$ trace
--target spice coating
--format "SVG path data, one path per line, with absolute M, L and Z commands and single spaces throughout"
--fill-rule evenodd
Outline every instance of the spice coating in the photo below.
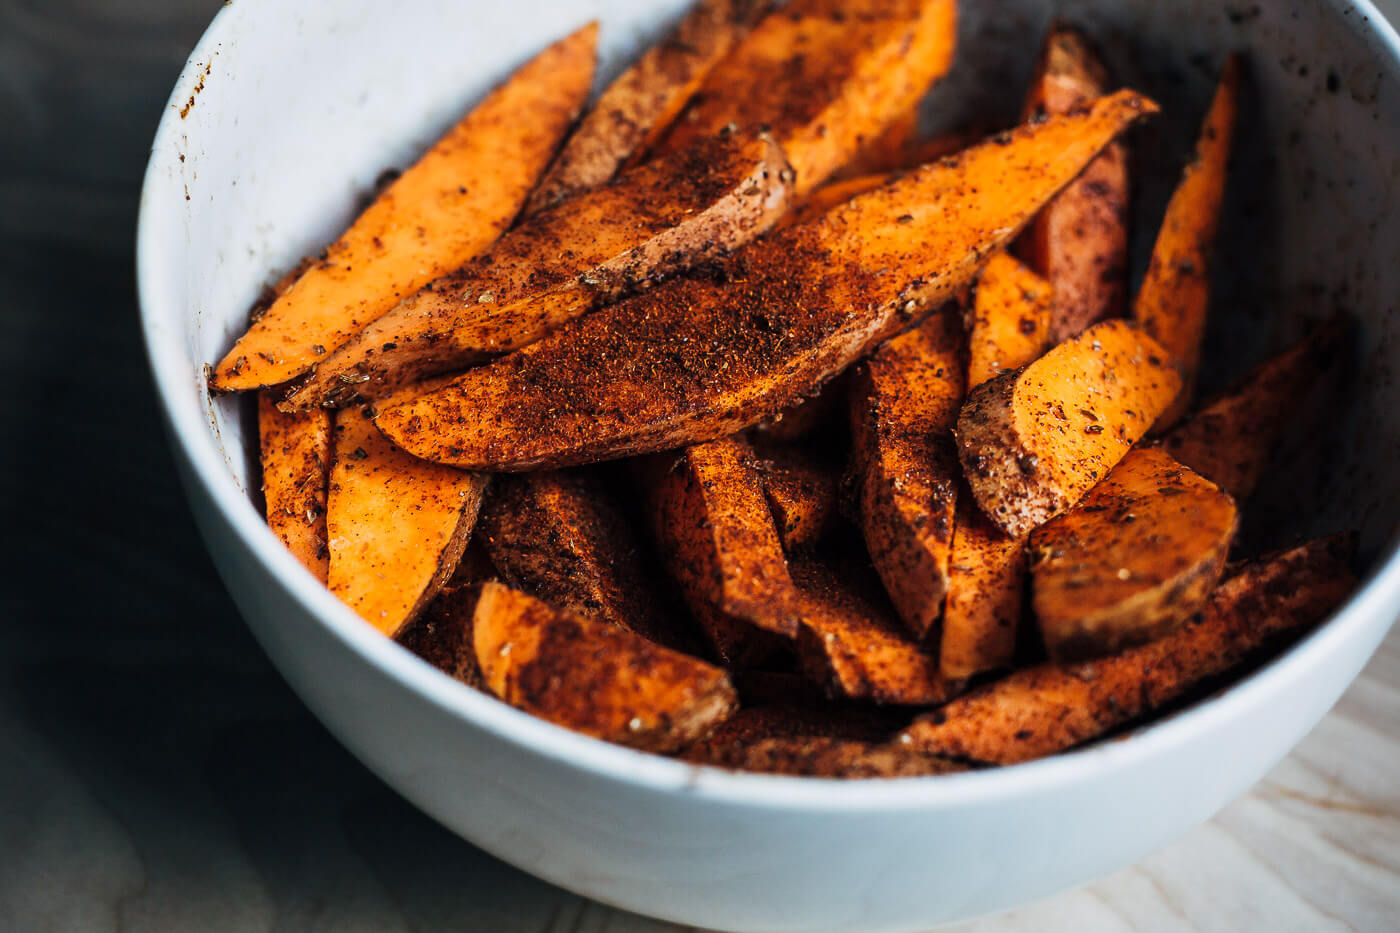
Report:
M 766 230 L 784 210 L 789 190 L 786 158 L 769 137 L 747 138 L 704 139 L 691 148 L 624 174 L 617 181 L 522 222 L 483 254 L 405 299 L 320 363 L 308 381 L 289 396 L 284 407 L 304 408 L 380 397 L 423 378 L 469 365 L 529 344 L 565 322 L 671 274 L 725 254 Z
M 1124 321 L 1105 321 L 1062 344 L 1022 370 L 1004 373 L 971 391 L 959 417 L 957 429 L 958 452 L 970 487 L 984 513 L 1008 534 L 1020 536 L 1074 505 L 1108 472 L 1145 433 L 1178 392 L 1182 381 L 1168 354 L 1149 337 Z
M 547 720 L 595 737 L 646 750 L 663 752 L 681 749 L 709 731 L 733 711 L 738 698 L 725 672 L 690 656 L 667 649 L 620 627 L 552 607 L 496 582 L 484 584 L 472 622 L 474 650 L 487 688 L 505 702 Z
M 700 0 L 665 39 L 654 46 L 610 84 L 578 124 L 525 206 L 526 217 L 609 181 L 626 163 L 639 159 L 668 129 L 702 83 L 712 68 L 727 55 L 769 8 L 769 0 Z
M 1030 537 L 1033 606 L 1050 657 L 1063 661 L 1105 655 L 1158 638 L 1177 628 L 1201 607 L 1218 582 L 1239 521 L 1234 501 L 1215 485 L 1185 467 L 1159 448 L 1138 448 L 1131 451 L 1076 507 L 1039 527 Z
M 957 492 L 958 464 L 951 433 L 965 394 L 963 329 L 953 308 L 931 315 L 922 325 L 888 341 L 855 374 L 851 396 L 852 472 L 859 503 L 860 523 L 868 552 L 904 624 L 917 641 L 928 642 L 936 638 L 947 587 Z
M 793 161 L 798 195 L 813 190 L 896 120 L 913 111 L 931 84 L 950 68 L 957 39 L 957 0 L 794 0 L 766 18 L 708 76 L 690 109 L 681 117 L 662 147 L 678 148 L 730 126 L 749 131 L 761 128 L 771 131 Z
M 465 374 L 446 388 L 381 410 L 377 423 L 397 444 L 425 459 L 471 468 L 510 471 L 566 465 L 638 454 L 723 437 L 783 410 L 970 281 L 984 256 L 1003 243 L 1119 131 L 1156 107 L 1130 91 L 1098 101 L 1093 109 L 1019 129 L 1004 144 L 988 143 L 910 174 L 853 200 L 815 223 L 779 232 L 752 244 L 705 275 L 690 275 L 566 325 L 537 343 Z M 994 188 L 1002 197 L 982 196 Z
M 1140 717 L 1184 694 L 1192 685 L 1239 664 L 1272 639 L 1316 625 L 1349 594 L 1356 582 L 1349 568 L 1355 541 L 1351 535 L 1319 540 L 1275 557 L 1251 564 L 1223 583 L 1207 603 L 1200 619 L 1157 641 L 1110 658 L 1077 664 L 1045 664 L 1013 673 L 1004 679 L 977 690 L 914 722 L 891 744 L 928 754 L 988 764 L 1013 764 L 1066 750 Z
M 617 625 L 656 642 L 678 649 L 691 647 L 682 626 L 665 618 L 655 593 L 645 578 L 633 532 L 597 478 L 579 471 L 546 471 L 541 473 L 498 476 L 484 505 L 477 533 L 504 582 L 555 607 Z

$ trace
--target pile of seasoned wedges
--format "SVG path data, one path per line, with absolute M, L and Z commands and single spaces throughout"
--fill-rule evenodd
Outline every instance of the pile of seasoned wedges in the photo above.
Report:
M 1338 370 L 1348 326 L 1336 317 L 1208 402 L 1193 398 L 1244 63 L 1227 59 L 1142 274 L 1127 269 L 1131 128 L 1159 110 L 1141 93 L 1116 89 L 1089 38 L 1067 23 L 1050 26 L 1020 124 L 987 137 L 923 134 L 918 105 L 955 61 L 956 0 L 702 0 L 591 104 L 598 25 L 584 26 L 521 67 L 377 194 L 341 237 L 266 291 L 245 334 L 207 374 L 211 392 L 256 392 L 267 522 L 296 557 L 367 622 L 448 674 L 540 718 L 600 739 L 719 767 L 826 778 L 937 775 L 1036 759 L 1110 735 L 1193 698 L 1319 623 L 1353 590 L 1354 537 L 1345 533 L 1258 557 L 1236 553 L 1240 511 L 1308 399 Z

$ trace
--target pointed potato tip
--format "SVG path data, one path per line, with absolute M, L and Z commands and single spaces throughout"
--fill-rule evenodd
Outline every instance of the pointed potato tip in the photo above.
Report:
M 1161 111 L 1160 105 L 1153 99 L 1133 89 L 1125 88 L 1100 99 L 1096 106 L 1105 110 L 1127 109 L 1136 113 L 1138 118 L 1154 115 Z

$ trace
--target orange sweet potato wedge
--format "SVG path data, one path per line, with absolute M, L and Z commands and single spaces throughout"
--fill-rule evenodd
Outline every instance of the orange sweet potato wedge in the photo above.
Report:
M 277 410 L 278 389 L 267 389 L 258 394 L 258 423 L 265 516 L 270 528 L 301 563 L 324 584 L 327 578 L 329 554 L 326 542 L 326 502 L 331 456 L 331 417 L 323 411 L 290 416 Z M 266 290 L 252 310 L 254 318 L 261 316 L 300 276 L 310 264 L 310 260 L 305 260 Z
M 849 166 L 830 181 L 807 194 L 776 224 L 778 228 L 810 222 L 859 195 L 875 189 L 891 180 L 900 172 L 906 172 L 927 163 L 956 153 L 978 141 L 969 134 L 958 132 L 932 138 L 897 151 L 881 150 L 879 155 Z
M 1190 409 L 1209 303 L 1211 260 L 1225 189 L 1237 109 L 1242 67 L 1239 57 L 1231 57 L 1226 63 L 1197 144 L 1196 151 L 1168 205 L 1147 272 L 1132 309 L 1136 321 L 1183 364 L 1184 385 L 1178 397 L 1159 420 L 1159 429 L 1169 428 Z
M 1124 315 L 1127 281 L 1128 213 L 1130 186 L 1127 145 L 1119 139 L 1105 149 L 1030 225 L 1021 244 L 1023 258 L 1054 288 L 1054 311 L 1049 332 L 1053 343 L 1060 343 L 1099 321 Z M 1028 120 L 1040 114 L 1062 114 L 1089 105 L 1110 89 L 1110 76 L 1086 37 L 1073 27 L 1056 23 L 1048 34 L 1025 107 Z
M 890 181 L 893 176 L 889 173 L 854 176 L 831 182 L 811 192 L 775 225 L 776 230 L 809 223 L 822 217 L 857 196 L 876 189 Z
M 690 109 L 679 119 L 663 147 L 676 150 L 731 126 L 748 132 L 765 127 L 784 147 L 795 171 L 798 195 L 814 190 L 892 124 L 912 111 L 931 85 L 950 68 L 956 43 L 957 0 L 793 0 L 765 18 L 707 77 Z
M 350 227 L 245 334 L 215 368 L 210 387 L 220 391 L 241 391 L 280 384 L 306 371 L 408 295 L 482 251 L 511 224 L 588 96 L 596 63 L 597 23 L 592 23 L 545 50 L 496 89 L 379 196 Z
M 611 83 L 581 120 L 525 205 L 526 216 L 609 182 L 625 165 L 634 164 L 662 137 L 714 67 L 736 46 L 770 7 L 768 0 L 700 0 L 664 39 L 651 48 Z
M 306 568 L 324 583 L 327 578 L 329 562 L 326 528 L 327 489 L 331 458 L 331 416 L 323 411 L 288 414 L 277 409 L 274 395 L 265 392 L 259 394 L 258 419 L 266 517 L 269 527 Z
M 661 556 L 721 663 L 734 668 L 753 666 L 796 635 L 797 621 L 793 605 L 793 584 L 750 446 L 736 437 L 692 447 L 649 464 L 645 484 Z
M 336 413 L 327 515 L 329 551 L 328 587 L 373 626 L 391 637 L 419 614 L 453 573 L 472 530 L 489 477 L 420 461 L 387 442 L 363 408 L 348 408 Z
M 959 491 L 949 562 L 939 658 L 943 675 L 959 679 L 1009 666 L 1015 653 L 1026 569 L 1025 537 L 1007 535 L 980 512 L 966 483 Z M 968 316 L 968 382 L 971 389 L 1002 373 L 1031 364 L 1049 347 L 1049 327 L 1053 314 L 1052 289 L 1046 281 L 1004 252 L 994 253 L 980 273 Z
M 706 274 L 673 279 L 648 292 L 570 323 L 531 346 L 468 372 L 447 387 L 380 410 L 377 423 L 395 443 L 419 457 L 472 469 L 517 471 L 632 456 L 725 437 L 783 411 L 969 282 L 986 254 L 1000 246 L 1122 129 L 1155 109 L 1153 103 L 1129 91 L 1100 100 L 1091 110 L 1025 127 L 860 196 L 820 220 L 758 240 Z
M 1234 668 L 1276 638 L 1312 628 L 1352 592 L 1356 582 L 1349 568 L 1354 540 L 1348 535 L 1313 542 L 1268 560 L 1250 564 L 1221 585 L 1206 604 L 1201 617 L 1160 640 L 1108 658 L 1080 664 L 1047 663 L 1018 672 L 957 699 L 906 728 L 891 744 L 928 755 L 987 764 L 1009 764 L 1034 759 L 1072 748 L 1137 719 L 1178 698 L 1199 682 Z
M 862 531 L 868 552 L 902 621 L 916 641 L 933 641 L 947 589 L 959 466 L 951 435 L 965 392 L 962 326 L 954 311 L 946 310 L 930 316 L 923 324 L 890 340 L 854 373 L 851 397 L 852 469 Z
M 449 582 L 415 619 L 403 627 L 395 637 L 396 642 L 439 670 L 473 687 L 485 689 L 472 641 L 472 620 L 480 590 L 480 585 L 453 586 Z
M 831 567 L 811 560 L 794 561 L 791 572 L 800 594 L 801 627 L 796 646 L 803 671 L 833 696 L 885 704 L 928 705 L 944 702 L 962 690 L 962 683 L 941 676 L 937 661 L 906 633 L 876 583 L 856 566 Z
M 472 641 L 486 688 L 507 703 L 553 723 L 608 741 L 650 751 L 665 752 L 681 749 L 709 731 L 736 708 L 737 696 L 724 670 L 659 645 L 618 626 L 553 607 L 499 583 L 485 583 L 472 619 Z
M 701 139 L 695 146 L 625 173 L 613 183 L 581 195 L 521 223 L 484 253 L 402 301 L 320 362 L 307 382 L 290 395 L 285 407 L 303 408 L 376 398 L 432 375 L 459 369 L 529 344 L 555 328 L 645 284 L 727 252 L 768 229 L 787 207 L 786 159 L 770 137 Z
M 530 474 L 504 475 L 496 479 L 482 511 L 476 537 L 483 544 L 503 582 L 558 608 L 614 624 L 654 641 L 676 648 L 690 647 L 673 620 L 669 620 L 646 578 L 632 530 L 597 477 L 578 471 L 548 471 Z
M 1221 395 L 1163 438 L 1163 447 L 1175 458 L 1241 501 L 1248 498 L 1262 477 L 1274 449 L 1287 428 L 1297 420 L 1297 413 L 1310 393 L 1315 393 L 1337 354 L 1338 345 L 1345 331 L 1344 320 L 1334 318 L 1289 350 L 1255 368 L 1241 383 Z
M 1109 471 L 1146 432 L 1179 391 L 1182 381 L 1169 354 L 1154 340 L 1125 321 L 1106 321 L 1094 326 L 1020 370 L 1004 373 L 972 390 L 957 420 L 958 454 L 974 496 L 987 516 L 1009 535 L 1020 536 L 1074 505 Z
M 1025 537 L 1011 537 L 993 524 L 978 508 L 965 482 L 959 490 L 950 558 L 939 654 L 940 669 L 944 676 L 954 680 L 1008 667 L 1014 659 L 1022 610 L 1027 562 Z
M 1050 328 L 1054 312 L 1053 290 L 1049 283 L 1005 252 L 997 252 L 990 257 L 979 275 L 967 320 L 968 340 L 967 380 L 970 390 L 1005 371 L 1018 369 L 1035 361 L 1050 347 Z
M 783 549 L 788 552 L 813 548 L 828 536 L 839 520 L 840 470 L 837 465 L 810 451 L 798 447 L 765 445 L 760 451 L 756 466 L 760 473 L 764 490 Z
M 1238 524 L 1237 510 L 1230 496 L 1156 447 L 1132 449 L 1078 505 L 1036 529 L 1030 537 L 1032 603 L 1049 656 L 1060 661 L 1079 660 L 1115 653 L 1160 637 L 1178 628 L 1199 609 L 1219 582 Z

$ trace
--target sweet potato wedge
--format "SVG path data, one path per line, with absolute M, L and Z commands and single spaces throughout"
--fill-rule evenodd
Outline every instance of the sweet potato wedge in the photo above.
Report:
M 336 414 L 327 513 L 329 552 L 328 585 L 331 591 L 377 629 L 392 637 L 422 610 L 452 574 L 474 526 L 488 477 L 429 463 L 410 456 L 388 442 L 362 408 L 346 408 Z
M 479 253 L 510 225 L 588 96 L 596 63 L 597 23 L 592 23 L 546 49 L 488 96 L 382 193 L 269 310 L 251 326 L 214 370 L 210 387 L 220 391 L 240 391 L 280 384 L 306 371 L 404 298 Z
M 934 314 L 919 326 L 886 342 L 854 375 L 851 395 L 852 469 L 862 532 L 869 554 L 902 621 L 917 642 L 934 640 L 945 597 L 957 493 L 958 464 L 951 433 L 965 393 L 962 326 L 952 309 Z
M 955 700 L 906 728 L 892 744 L 926 754 L 989 764 L 1013 764 L 1066 750 L 1139 718 L 1183 695 L 1195 684 L 1233 668 L 1276 637 L 1304 630 L 1318 623 L 1350 593 L 1356 584 L 1349 568 L 1353 540 L 1350 535 L 1316 541 L 1263 562 L 1252 563 L 1223 583 L 1207 603 L 1200 618 L 1162 639 L 1109 658 L 1073 665 L 1048 663 L 1016 673 Z
M 454 586 L 449 584 L 429 603 L 418 617 L 403 627 L 395 637 L 395 641 L 428 663 L 454 678 L 479 689 L 485 689 L 472 641 L 472 620 L 480 590 L 480 585 Z
M 759 450 L 757 465 L 779 538 L 785 551 L 810 549 L 824 539 L 839 520 L 840 469 L 836 465 L 809 451 L 794 446 L 765 446 Z
M 938 658 L 942 675 L 951 679 L 962 679 L 1009 666 L 1014 658 L 1022 610 L 1027 562 L 1025 537 L 1011 537 L 995 526 L 978 508 L 965 482 L 959 490 L 948 570 L 947 590 Z
M 1052 343 L 1060 343 L 1099 321 L 1124 315 L 1127 282 L 1128 212 L 1131 186 L 1126 143 L 1119 139 L 1110 145 L 1035 218 L 1021 244 L 1022 257 L 1052 285 L 1054 308 L 1050 331 Z M 1027 120 L 1043 114 L 1063 114 L 1091 104 L 1109 89 L 1110 76 L 1086 37 L 1072 27 L 1056 23 L 1048 33 L 1026 104 Z
M 1181 424 L 1163 439 L 1163 446 L 1173 457 L 1225 490 L 1241 502 L 1248 498 L 1261 478 L 1273 450 L 1308 395 L 1317 391 L 1318 385 L 1334 359 L 1346 326 L 1341 318 L 1334 318 L 1289 350 L 1255 368 L 1243 381 L 1222 395 Z
M 829 183 L 811 192 L 775 225 L 775 230 L 805 224 L 818 219 L 857 196 L 873 190 L 889 182 L 893 175 L 887 173 L 855 176 Z
M 968 767 L 945 759 L 926 757 L 884 744 L 896 728 L 888 717 L 875 715 L 866 710 L 829 704 L 818 706 L 785 703 L 739 710 L 709 735 L 680 753 L 684 760 L 728 769 L 797 776 L 842 778 L 916 776 L 965 771 Z
M 1042 525 L 1030 537 L 1032 602 L 1049 656 L 1058 661 L 1080 660 L 1114 653 L 1159 638 L 1177 628 L 1200 608 L 1218 583 L 1239 522 L 1234 500 L 1212 483 L 1183 466 L 1159 448 L 1139 448 L 1131 451 L 1074 508 Z
M 680 749 L 704 735 L 733 711 L 738 699 L 725 671 L 689 656 L 666 648 L 615 625 L 556 608 L 496 582 L 482 586 L 472 621 L 472 640 L 485 687 L 502 700 L 548 721 L 602 739 L 645 750 L 664 752 Z
M 796 644 L 803 671 L 833 696 L 885 704 L 928 705 L 944 702 L 962 690 L 962 683 L 941 676 L 937 661 L 905 632 L 872 576 L 857 566 L 833 567 L 810 560 L 794 561 L 790 571 L 800 594 L 801 626 Z
M 1210 295 L 1210 265 L 1225 189 L 1237 108 L 1242 66 L 1238 56 L 1227 59 L 1215 95 L 1205 119 L 1196 151 L 1168 205 L 1148 269 L 1132 309 L 1135 320 L 1182 364 L 1184 380 L 1181 393 L 1159 420 L 1159 430 L 1172 426 L 1189 408 L 1197 372 Z
M 631 528 L 596 477 L 579 471 L 549 471 L 531 474 L 498 476 L 482 510 L 477 535 L 504 582 L 557 608 L 612 623 L 654 641 L 678 649 L 683 647 L 682 631 L 665 614 L 645 576 Z
M 648 465 L 644 484 L 662 558 L 722 664 L 735 668 L 750 666 L 769 656 L 796 633 L 797 621 L 792 603 L 794 592 L 785 559 L 749 445 L 735 437 L 685 449 L 677 457 L 665 456 Z
M 1035 361 L 1050 347 L 1050 327 L 1055 309 L 1053 289 L 1048 282 L 1005 252 L 997 252 L 990 257 L 980 273 L 967 319 L 968 341 L 967 383 L 970 390 L 1004 371 L 1018 369 Z
M 258 398 L 259 448 L 266 521 L 273 532 L 303 565 L 324 584 L 327 578 L 329 556 L 326 531 L 326 502 L 331 460 L 331 419 L 328 413 L 314 412 L 298 415 L 283 414 L 275 406 L 281 392 L 273 388 L 260 391 Z M 252 308 L 252 317 L 260 317 L 310 267 L 311 259 L 305 259 L 266 289 Z
M 663 146 L 677 150 L 732 125 L 742 130 L 768 129 L 785 149 L 796 173 L 796 191 L 800 195 L 816 188 L 891 124 L 914 109 L 927 90 L 951 65 L 956 42 L 957 0 L 794 0 L 765 18 L 708 76 L 690 109 L 678 121 Z
M 752 28 L 770 7 L 769 0 L 699 0 L 669 35 L 646 52 L 609 85 L 579 123 L 529 199 L 523 213 L 528 216 L 610 181 L 626 164 L 634 164 L 663 136 L 712 70 Z
M 1168 353 L 1149 336 L 1124 321 L 1104 321 L 1062 344 L 1022 370 L 1004 373 L 972 390 L 958 418 L 958 453 L 972 491 L 983 511 L 1009 535 L 1020 536 L 1077 503 L 1146 432 L 1179 391 L 1182 382 Z
M 893 179 L 898 173 L 912 170 L 927 163 L 953 154 L 979 141 L 969 133 L 952 133 L 911 144 L 898 152 L 883 150 L 880 155 L 846 168 L 830 181 L 805 195 L 775 226 L 779 229 L 812 221 L 859 195 L 875 189 Z
M 322 582 L 326 582 L 329 562 L 326 528 L 327 489 L 331 458 L 331 418 L 327 411 L 288 414 L 278 411 L 274 394 L 263 392 L 258 397 L 258 418 L 263 487 L 268 525 L 300 562 Z
M 418 457 L 468 468 L 512 472 L 629 456 L 724 437 L 784 410 L 971 280 L 985 254 L 1001 245 L 1119 131 L 1156 107 L 1139 95 L 1128 92 L 1102 99 L 1093 109 L 1014 131 L 854 199 L 817 222 L 785 230 L 750 245 L 708 275 L 683 277 L 564 326 L 539 342 L 461 376 L 448 387 L 381 410 L 377 423 L 395 442 Z
M 734 136 L 699 141 L 695 146 L 625 173 L 615 181 L 523 222 L 477 258 L 401 302 L 320 363 L 308 381 L 289 396 L 286 407 L 303 408 L 377 397 L 431 375 L 458 369 L 531 343 L 554 328 L 644 284 L 725 253 L 766 230 L 785 210 L 788 191 L 785 157 L 769 137 L 742 140 Z

